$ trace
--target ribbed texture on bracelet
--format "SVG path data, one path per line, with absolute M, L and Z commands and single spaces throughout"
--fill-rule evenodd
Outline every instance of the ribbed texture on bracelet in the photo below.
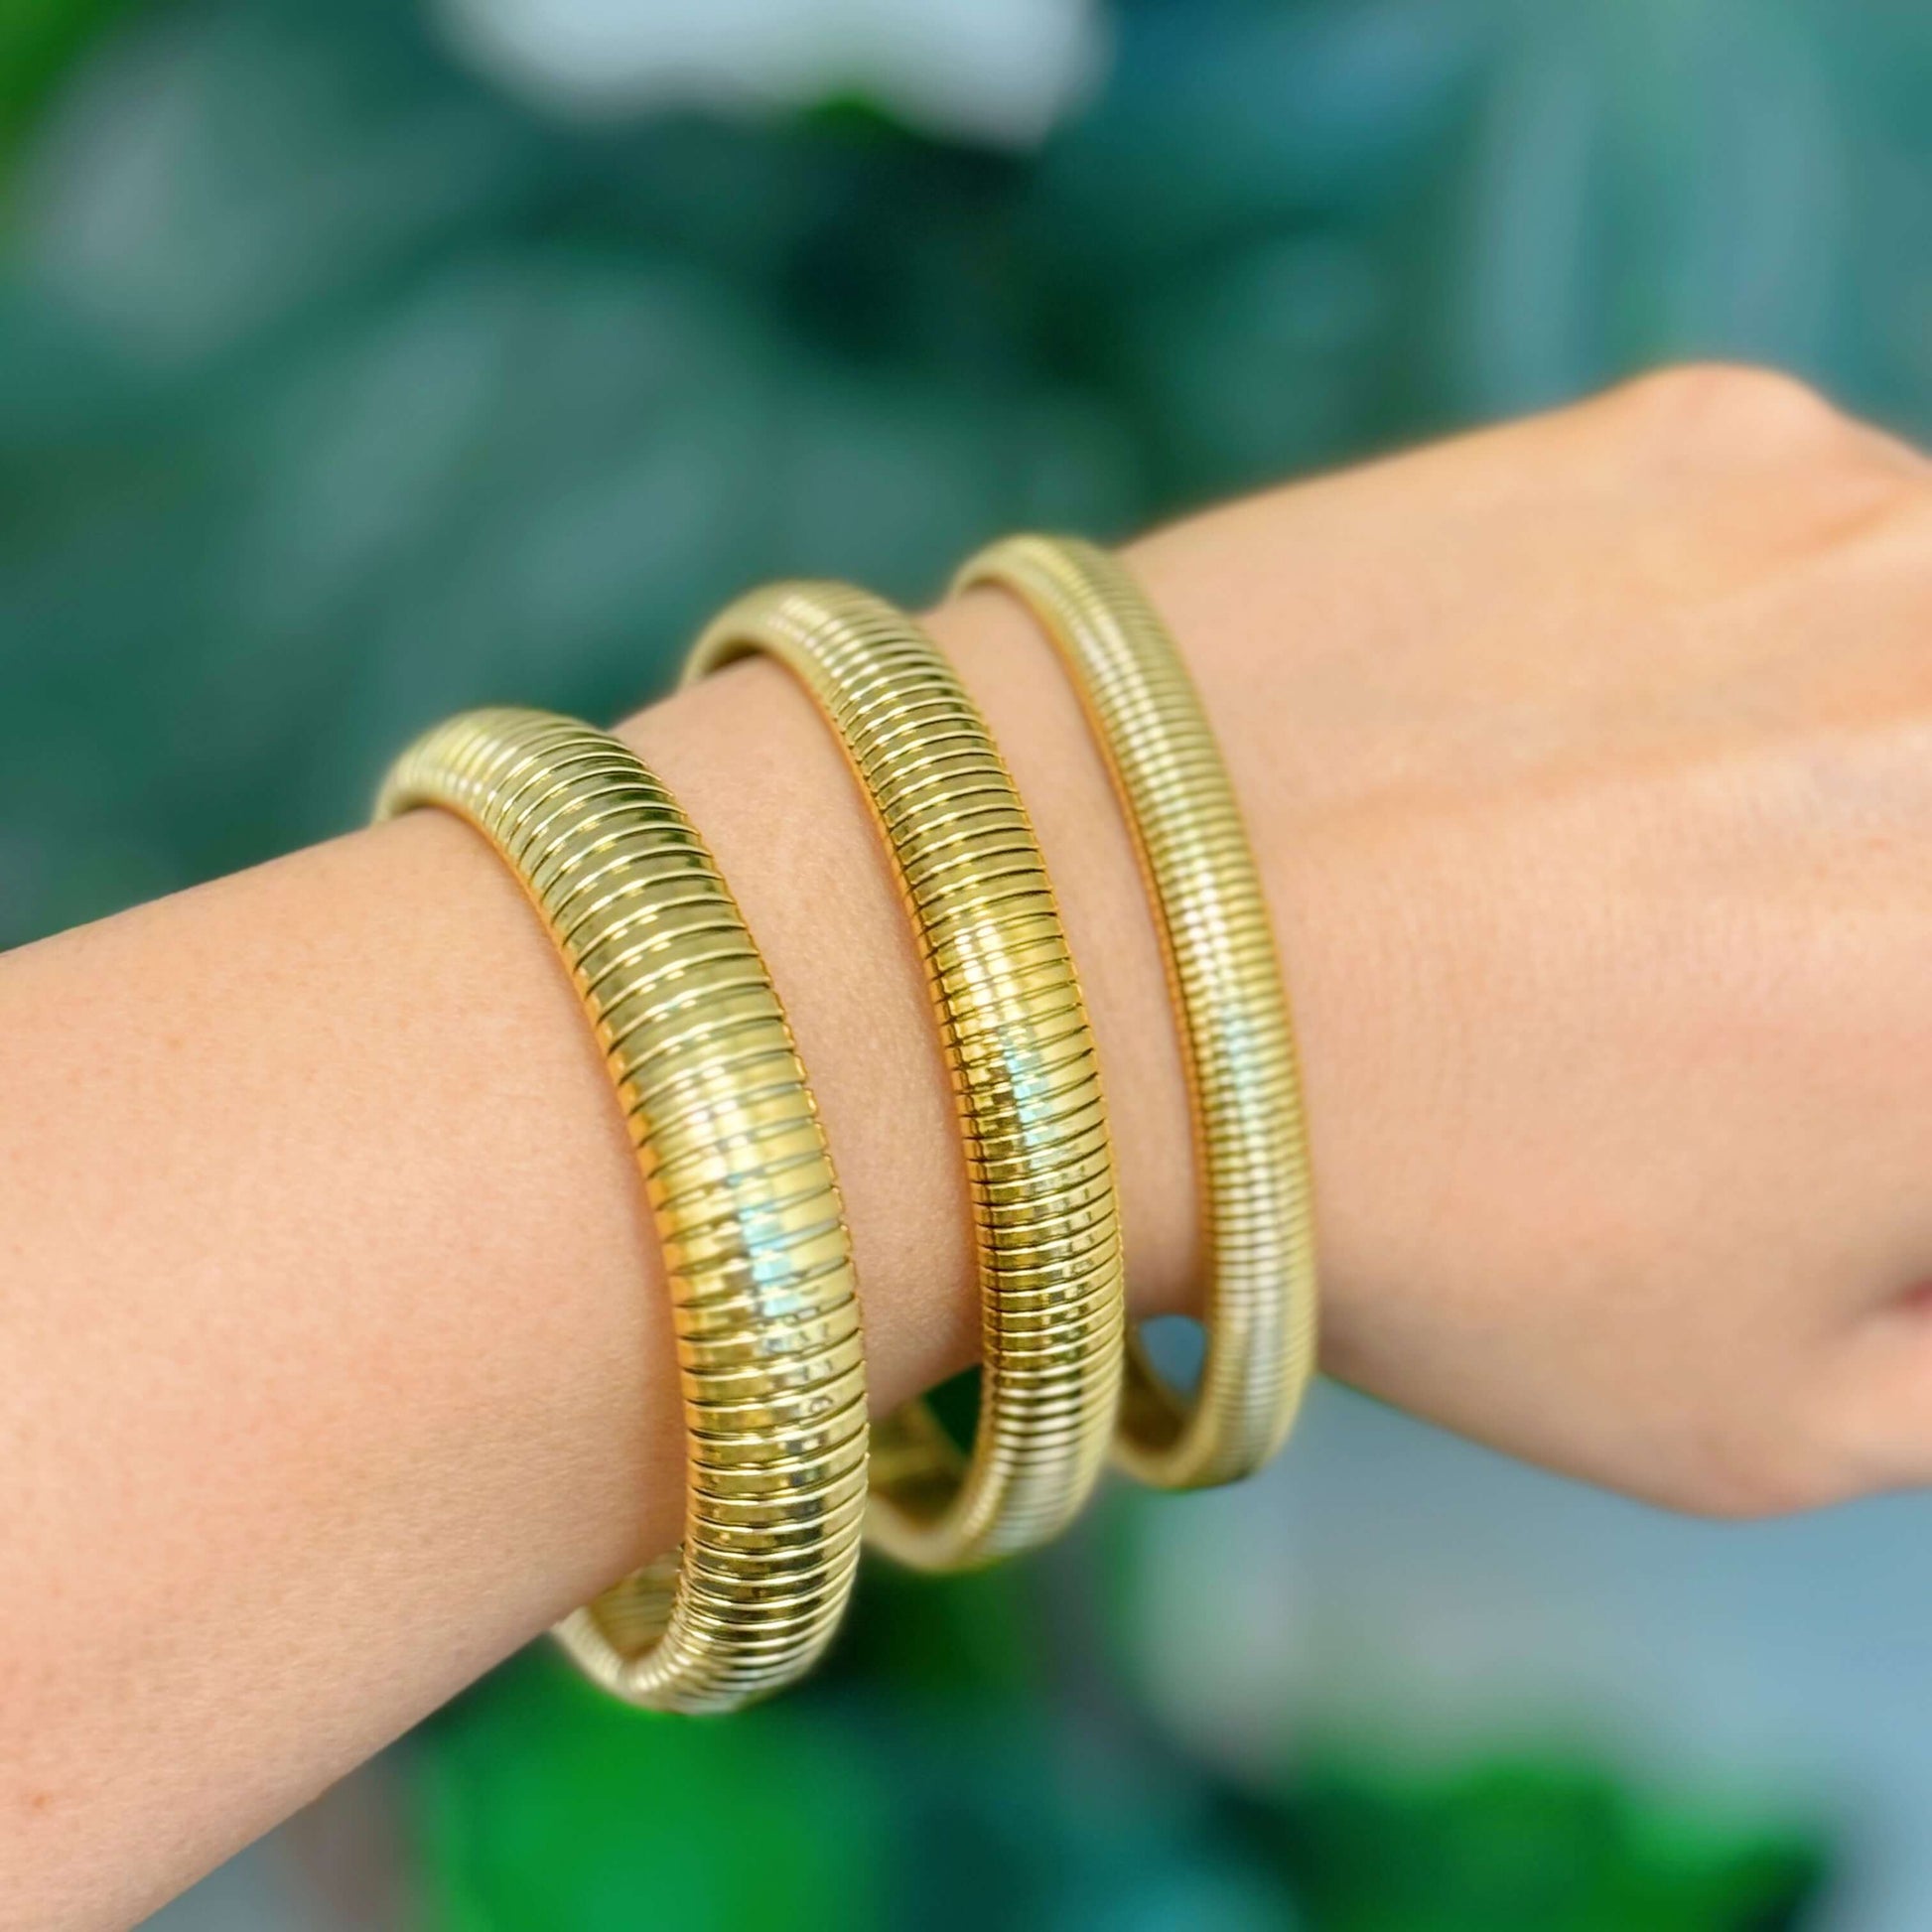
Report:
M 1136 1340 L 1130 1347 L 1118 1458 L 1139 1479 L 1167 1488 L 1235 1480 L 1266 1463 L 1288 1435 L 1309 1382 L 1316 1351 L 1316 1284 L 1310 1168 L 1294 1037 L 1267 906 L 1230 779 L 1184 663 L 1159 616 L 1113 556 L 1079 540 L 1018 537 L 995 545 L 963 567 L 955 588 L 995 582 L 1020 598 L 1043 624 L 1076 684 L 1130 823 L 1163 938 L 1181 1039 L 1205 1208 L 1207 1345 L 1196 1399 L 1188 1403 L 1159 1379 Z
M 593 1679 L 635 1704 L 686 1712 L 727 1710 L 778 1689 L 807 1669 L 829 1641 L 851 1589 L 863 1529 L 868 1439 L 866 1383 L 848 1233 L 821 1129 L 770 978 L 709 854 L 668 792 L 624 745 L 584 725 L 542 713 L 496 709 L 460 716 L 426 735 L 394 766 L 377 808 L 381 817 L 429 803 L 466 817 L 512 867 L 544 921 L 594 1025 L 621 1101 L 664 1255 L 690 1449 L 686 1527 L 682 1547 L 560 1624 L 559 1639 Z
M 840 585 L 799 584 L 758 593 L 722 614 L 695 649 L 688 676 L 758 648 L 777 656 L 808 686 L 836 732 L 889 845 L 920 945 L 955 1089 L 977 1236 L 982 1312 L 981 1402 L 976 1442 L 965 1460 L 922 1403 L 888 1418 L 875 1428 L 873 1539 L 891 1554 L 922 1568 L 948 1569 L 986 1562 L 1048 1541 L 1076 1514 L 1103 1466 L 1118 1400 L 1124 1318 L 1114 1169 L 1094 1047 L 1053 895 L 1029 820 L 987 728 L 949 665 L 908 619 L 886 603 Z

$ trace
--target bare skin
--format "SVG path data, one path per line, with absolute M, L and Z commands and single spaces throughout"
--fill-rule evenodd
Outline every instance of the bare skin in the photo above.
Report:
M 1682 1509 L 1730 1516 L 1797 1508 L 1932 1477 L 1932 468 L 1780 377 L 1709 368 L 1656 377 L 1577 408 L 1201 515 L 1134 546 L 1129 559 L 1185 645 L 1243 796 L 1290 969 L 1315 1143 L 1329 1372 L 1525 1457 Z M 152 1908 L 678 1531 L 682 1454 L 657 1265 L 618 1113 L 571 994 L 512 883 L 466 827 L 423 813 L 0 959 L 0 1450 L 8 1476 L 0 1516 L 0 1927 L 120 1926 Z M 974 1325 L 962 1182 L 936 1040 L 886 866 L 836 750 L 781 672 L 748 665 L 626 725 L 716 846 L 785 995 L 849 1198 L 879 1406 L 970 1359 Z M 1126 834 L 1054 660 L 1013 606 L 981 593 L 932 620 L 992 719 L 1037 821 L 1088 988 L 1121 1149 L 1134 1304 L 1143 1311 L 1190 1305 L 1194 1208 L 1173 1027 Z

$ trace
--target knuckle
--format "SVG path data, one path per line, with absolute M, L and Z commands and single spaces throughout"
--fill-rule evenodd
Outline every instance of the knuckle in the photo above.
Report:
M 1641 376 L 1611 392 L 1607 400 L 1620 425 L 1647 442 L 1658 442 L 1670 451 L 1752 456 L 1815 451 L 1852 438 L 1853 425 L 1826 397 L 1801 379 L 1774 368 L 1743 363 L 1698 362 L 1670 366 Z

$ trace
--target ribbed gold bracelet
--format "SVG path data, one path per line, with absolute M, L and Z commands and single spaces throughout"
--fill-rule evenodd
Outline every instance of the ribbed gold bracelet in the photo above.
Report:
M 1288 1436 L 1315 1357 L 1316 1298 L 1311 1178 L 1293 1030 L 1265 901 L 1232 787 L 1192 682 L 1160 617 L 1113 556 L 1081 541 L 1019 537 L 994 545 L 964 565 L 954 588 L 996 583 L 1019 597 L 1041 622 L 1075 681 L 1132 828 L 1163 939 L 1180 1028 L 1205 1208 L 1207 1344 L 1196 1398 L 1185 1401 L 1156 1375 L 1137 1339 L 1130 1345 L 1117 1459 L 1140 1480 L 1166 1488 L 1231 1481 L 1263 1465 Z
M 759 649 L 781 659 L 810 690 L 838 736 L 890 848 L 915 927 L 943 1034 L 964 1138 L 978 1251 L 983 1335 L 979 1426 L 968 1460 L 923 1402 L 907 1406 L 875 1427 L 872 1536 L 890 1555 L 924 1569 L 952 1569 L 989 1561 L 1047 1541 L 1074 1516 L 1104 1465 L 1119 1399 L 1124 1311 L 1114 1169 L 1093 1044 L 1055 902 L 1030 822 L 985 724 L 950 667 L 909 619 L 883 602 L 839 585 L 797 584 L 757 593 L 725 611 L 696 645 L 687 677 Z
M 690 1447 L 686 1525 L 681 1549 L 616 1587 L 557 1627 L 563 1646 L 596 1681 L 628 1701 L 667 1711 L 726 1711 L 777 1689 L 807 1669 L 831 1637 L 852 1587 L 863 1527 L 868 1438 L 865 1371 L 848 1234 L 828 1154 L 786 1022 L 762 962 L 709 854 L 671 796 L 627 748 L 602 732 L 542 713 L 496 709 L 460 716 L 428 734 L 397 760 L 377 804 L 382 818 L 425 804 L 447 808 L 479 829 L 513 870 L 542 918 L 594 1025 L 623 1106 L 664 1255 Z

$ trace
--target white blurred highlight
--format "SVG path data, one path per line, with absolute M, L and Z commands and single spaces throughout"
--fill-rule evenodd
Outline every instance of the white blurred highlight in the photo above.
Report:
M 432 0 L 451 40 L 466 58 L 508 89 L 554 111 L 580 118 L 612 119 L 682 104 L 737 110 L 807 105 L 842 95 L 864 95 L 928 134 L 1018 150 L 1035 145 L 1087 93 L 1104 62 L 1106 29 L 1096 0 L 711 0 L 697 7 L 641 0 Z

